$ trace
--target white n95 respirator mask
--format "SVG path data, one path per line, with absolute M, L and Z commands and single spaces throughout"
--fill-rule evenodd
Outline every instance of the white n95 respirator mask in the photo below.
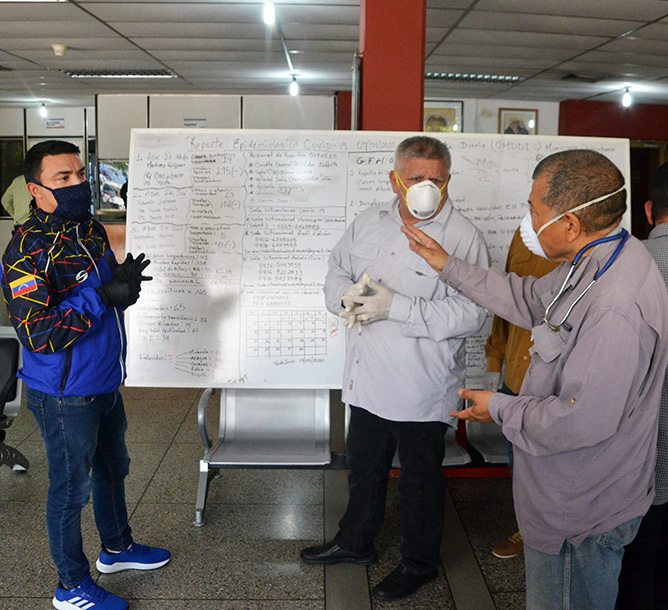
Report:
M 520 231 L 520 235 L 525 246 L 534 254 L 543 258 L 548 258 L 541 245 L 537 234 L 533 227 L 530 212 L 526 212 L 528 213 L 523 217 L 519 227 Z
M 529 250 L 535 254 L 544 258 L 548 258 L 541 245 L 539 239 L 539 235 L 549 226 L 564 217 L 566 213 L 573 213 L 594 204 L 602 201 L 624 190 L 625 186 L 623 185 L 614 191 L 581 204 L 561 213 L 543 224 L 536 233 L 533 228 L 530 213 L 529 211 L 522 220 L 520 226 L 520 234 L 524 243 Z
M 397 180 L 406 190 L 405 200 L 409 211 L 414 217 L 420 220 L 424 220 L 429 218 L 435 214 L 443 197 L 443 191 L 447 185 L 447 181 L 440 190 L 431 180 L 425 180 L 407 188 L 401 179 L 397 171 L 395 171 L 395 176 Z

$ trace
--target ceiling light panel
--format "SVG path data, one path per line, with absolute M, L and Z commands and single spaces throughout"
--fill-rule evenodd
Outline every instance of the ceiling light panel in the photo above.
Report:
M 114 70 L 61 70 L 64 73 L 73 78 L 129 78 L 127 79 L 137 78 L 141 79 L 146 78 L 156 79 L 167 78 L 176 78 L 176 75 L 167 70 L 126 70 L 128 71 Z

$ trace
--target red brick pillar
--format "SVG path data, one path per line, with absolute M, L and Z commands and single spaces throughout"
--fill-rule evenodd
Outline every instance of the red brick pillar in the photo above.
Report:
M 396 131 L 423 131 L 424 72 L 425 52 L 426 0 L 361 0 L 360 13 L 361 103 L 358 128 L 365 130 Z

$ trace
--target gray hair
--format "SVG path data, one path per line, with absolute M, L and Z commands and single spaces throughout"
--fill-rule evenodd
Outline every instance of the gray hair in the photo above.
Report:
M 618 168 L 605 156 L 595 151 L 584 149 L 575 149 L 555 153 L 541 160 L 533 172 L 533 179 L 547 178 L 549 186 L 543 197 L 543 203 L 559 214 L 566 212 L 572 208 L 620 189 L 624 184 L 624 177 Z M 582 223 L 586 232 L 597 232 L 617 224 L 626 210 L 626 189 L 575 213 Z
M 414 158 L 432 159 L 440 161 L 444 164 L 449 175 L 451 168 L 451 157 L 450 152 L 446 144 L 435 138 L 427 136 L 412 136 L 402 141 L 395 150 L 394 165 L 395 170 L 409 159 Z

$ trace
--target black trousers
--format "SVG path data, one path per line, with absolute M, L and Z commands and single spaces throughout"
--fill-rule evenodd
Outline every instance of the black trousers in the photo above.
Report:
M 394 454 L 397 447 L 401 464 L 399 487 L 403 541 L 401 549 L 402 565 L 417 573 L 431 572 L 440 562 L 439 552 L 442 534 L 445 492 L 442 464 L 445 450 L 444 437 L 447 426 L 441 422 L 394 422 L 376 416 L 363 409 L 352 406 L 346 446 L 349 474 L 349 500 L 335 540 L 341 547 L 359 554 L 372 553 L 374 539 L 381 530 L 385 511 L 387 484 Z
M 660 505 L 652 505 L 642 520 L 636 538 L 625 549 L 619 581 L 619 590 L 616 608 L 620 610 L 668 610 L 668 503 Z

